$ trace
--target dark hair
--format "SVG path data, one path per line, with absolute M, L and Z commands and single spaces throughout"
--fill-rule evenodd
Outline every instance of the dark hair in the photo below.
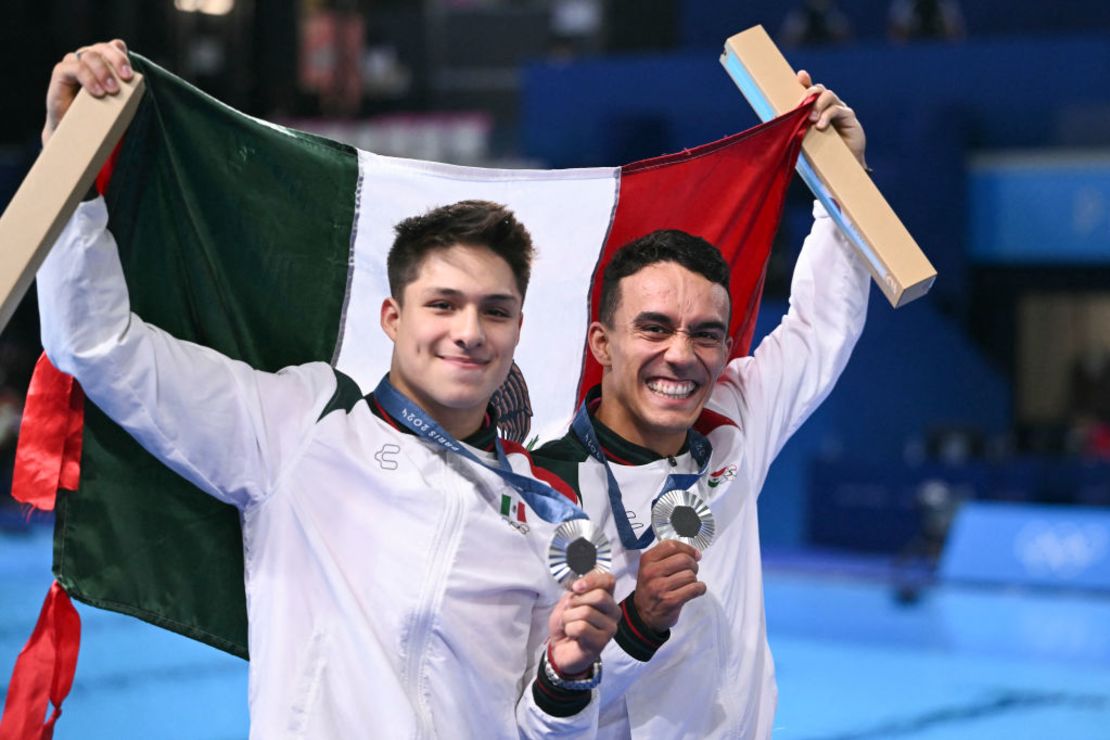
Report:
M 600 300 L 599 321 L 610 327 L 620 299 L 619 284 L 621 280 L 652 264 L 664 262 L 673 262 L 688 270 L 724 287 L 731 300 L 730 285 L 730 269 L 717 248 L 704 239 L 677 229 L 665 229 L 652 232 L 625 245 L 619 249 L 604 270 Z
M 422 263 L 429 253 L 457 245 L 486 247 L 506 261 L 511 269 L 522 297 L 526 294 L 534 251 L 530 234 L 506 206 L 492 202 L 477 200 L 467 200 L 433 209 L 424 214 L 408 218 L 395 225 L 395 239 L 387 258 L 387 271 L 391 295 L 399 302 L 406 286 L 415 280 Z

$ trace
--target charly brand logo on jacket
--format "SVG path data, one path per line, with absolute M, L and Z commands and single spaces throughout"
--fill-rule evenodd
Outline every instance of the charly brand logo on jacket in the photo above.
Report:
M 716 471 L 710 473 L 707 485 L 712 488 L 717 486 L 724 482 L 732 481 L 736 476 L 738 467 L 734 464 L 730 464 Z
M 500 512 L 505 521 L 522 533 L 527 533 L 529 528 L 526 522 L 526 509 L 523 501 L 507 494 L 501 495 L 501 503 Z
M 401 452 L 401 448 L 396 444 L 386 443 L 374 454 L 374 458 L 378 463 L 382 470 L 390 471 L 398 469 L 398 463 L 396 459 L 396 455 Z

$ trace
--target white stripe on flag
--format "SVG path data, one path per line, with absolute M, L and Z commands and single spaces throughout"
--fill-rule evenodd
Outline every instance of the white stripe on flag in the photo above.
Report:
M 539 434 L 541 441 L 558 437 L 566 430 L 573 412 L 587 324 L 586 299 L 590 280 L 609 227 L 619 179 L 619 168 L 552 170 L 505 170 L 464 167 L 381 156 L 359 151 L 361 182 L 353 271 L 337 367 L 355 379 L 367 393 L 388 369 L 392 346 L 379 325 L 380 305 L 388 293 L 385 259 L 393 239 L 393 226 L 403 219 L 435 207 L 467 199 L 485 199 L 508 205 L 533 236 L 537 257 L 525 305 L 522 339 L 514 356 L 526 379 L 534 413 L 531 435 Z

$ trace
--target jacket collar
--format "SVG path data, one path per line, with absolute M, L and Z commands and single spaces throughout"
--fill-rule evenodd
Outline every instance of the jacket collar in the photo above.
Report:
M 460 441 L 474 448 L 486 451 L 494 451 L 494 442 L 497 436 L 497 411 L 491 403 L 487 408 L 481 427 L 475 432 Z M 366 396 L 372 413 L 403 433 L 415 436 L 413 432 L 388 414 L 377 401 L 372 393 Z

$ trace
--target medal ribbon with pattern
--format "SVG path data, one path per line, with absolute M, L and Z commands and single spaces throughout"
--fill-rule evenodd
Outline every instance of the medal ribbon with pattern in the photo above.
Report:
M 498 463 L 496 467 L 483 461 L 445 430 L 422 409 L 392 386 L 386 375 L 373 392 L 374 397 L 389 416 L 417 435 L 494 472 L 521 495 L 531 509 L 544 520 L 551 523 L 560 523 L 571 520 L 588 518 L 584 511 L 548 485 L 513 471 L 498 437 L 494 439 L 494 447 Z
M 654 530 L 650 528 L 638 538 L 629 522 L 618 484 L 599 442 L 588 413 L 587 404 L 583 401 L 570 427 L 591 456 L 603 465 L 607 476 L 607 490 L 616 527 L 623 546 L 630 550 L 640 550 L 649 546 L 655 538 Z M 688 441 L 691 454 L 699 469 L 697 474 L 683 474 L 673 473 L 668 475 L 661 490 L 652 501 L 653 508 L 660 497 L 673 490 L 686 490 L 694 486 L 707 471 L 712 451 L 712 445 L 702 434 L 691 428 L 688 433 Z

